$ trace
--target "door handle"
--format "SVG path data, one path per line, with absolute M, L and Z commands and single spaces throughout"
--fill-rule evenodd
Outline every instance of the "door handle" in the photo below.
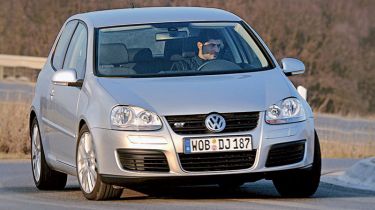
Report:
M 53 87 L 50 92 L 50 96 L 53 97 L 55 95 L 55 91 Z

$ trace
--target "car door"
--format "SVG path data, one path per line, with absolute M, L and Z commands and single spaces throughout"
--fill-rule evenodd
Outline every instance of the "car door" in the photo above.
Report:
M 71 166 L 75 166 L 75 158 L 76 140 L 77 136 L 76 131 L 78 123 L 77 107 L 80 96 L 82 92 L 80 87 L 64 86 L 52 84 L 53 98 L 51 102 L 54 112 L 53 121 L 56 125 L 57 132 L 53 144 L 53 149 L 56 155 L 58 161 Z M 87 29 L 83 23 L 79 23 L 73 35 L 66 53 L 62 69 L 71 69 L 76 71 L 77 77 L 80 81 L 84 79 L 86 65 L 87 43 Z
M 39 76 L 43 81 L 46 81 L 46 84 L 41 87 L 42 92 L 41 97 L 41 108 L 40 112 L 42 119 L 41 127 L 44 135 L 44 146 L 45 154 L 49 160 L 56 160 L 56 156 L 53 147 L 55 138 L 57 134 L 56 123 L 54 122 L 55 112 L 52 104 L 53 96 L 53 89 L 52 78 L 54 74 L 57 70 L 62 69 L 64 60 L 68 46 L 78 23 L 78 21 L 74 20 L 67 23 L 62 30 L 61 34 L 53 51 L 50 62 L 47 62 L 43 70 Z

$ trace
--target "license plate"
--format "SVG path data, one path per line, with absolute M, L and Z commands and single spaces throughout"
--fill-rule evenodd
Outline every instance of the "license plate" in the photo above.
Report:
M 196 138 L 184 138 L 184 153 L 187 154 L 195 153 L 216 152 L 229 151 L 233 151 L 252 150 L 252 136 L 232 136 L 230 137 L 218 137 Z

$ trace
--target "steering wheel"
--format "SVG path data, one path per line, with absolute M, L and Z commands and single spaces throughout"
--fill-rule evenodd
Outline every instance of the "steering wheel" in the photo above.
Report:
M 216 60 L 211 60 L 204 63 L 197 68 L 197 71 L 218 71 L 235 70 L 242 70 L 242 67 L 232 62 L 226 60 L 218 59 L 214 59 Z

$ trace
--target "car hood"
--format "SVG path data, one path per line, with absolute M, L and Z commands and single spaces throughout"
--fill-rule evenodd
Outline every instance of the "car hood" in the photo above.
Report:
M 267 70 L 267 71 L 233 74 L 195 76 L 173 77 L 141 78 L 98 78 L 99 83 L 105 91 L 113 97 L 117 101 L 119 105 L 132 105 L 141 107 L 154 112 L 162 116 L 175 115 L 204 114 L 215 112 L 221 113 L 238 112 L 265 111 L 270 105 L 292 95 L 287 82 L 280 71 L 276 70 Z

